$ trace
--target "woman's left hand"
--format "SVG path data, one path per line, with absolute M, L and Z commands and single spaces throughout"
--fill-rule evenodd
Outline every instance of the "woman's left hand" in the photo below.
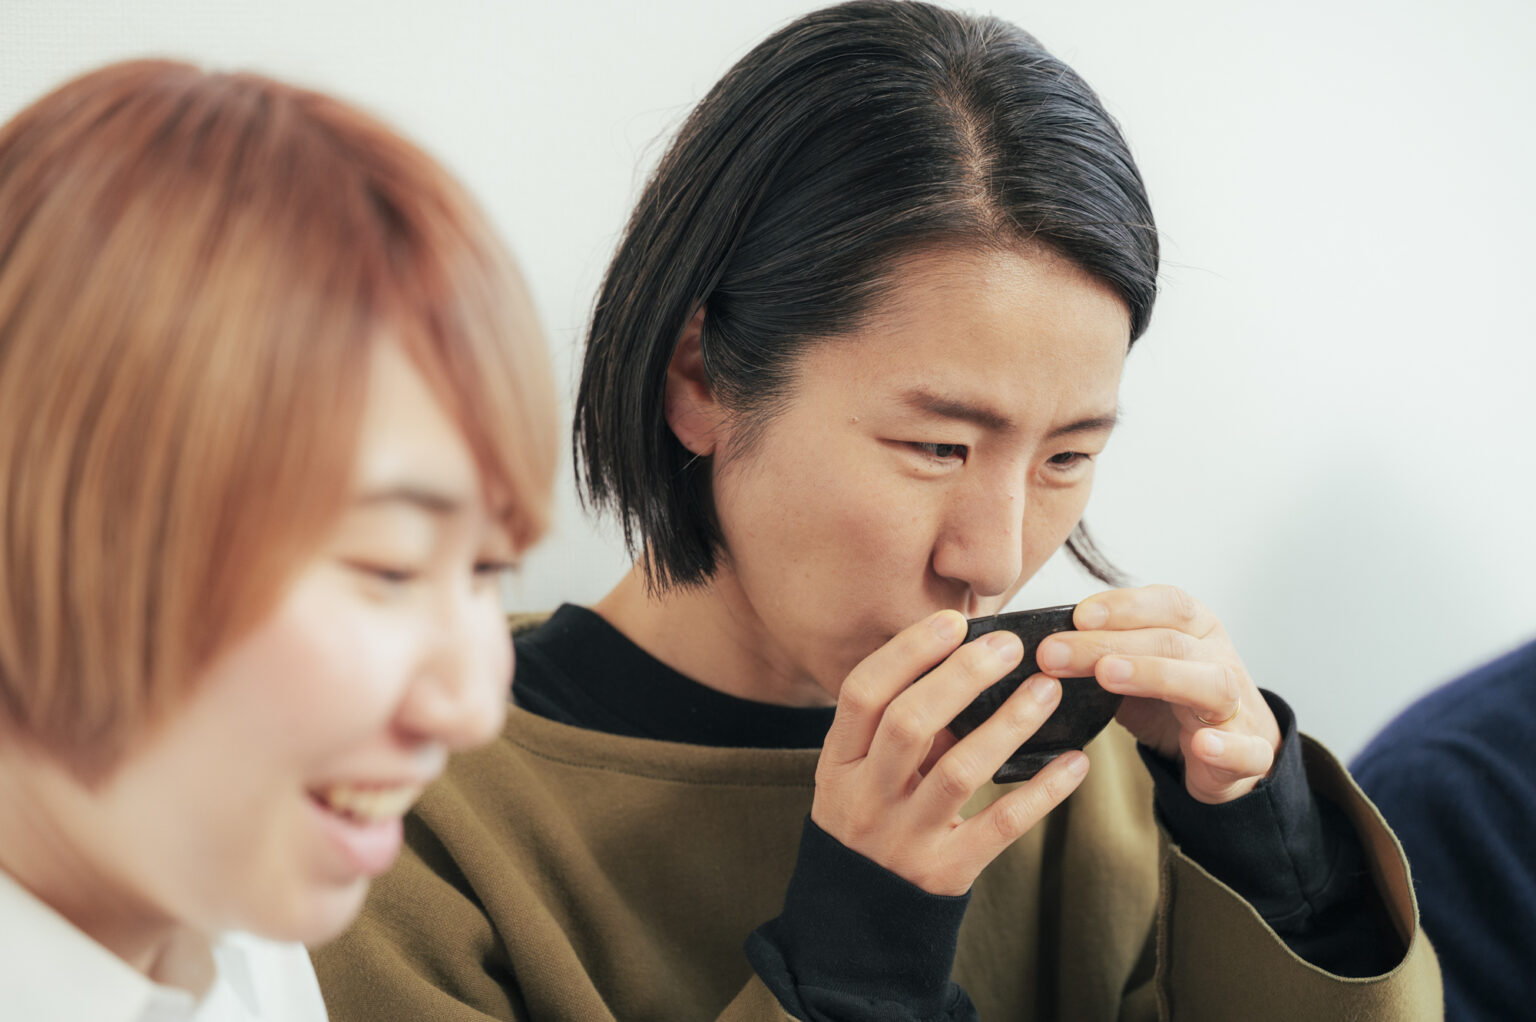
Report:
M 1138 740 L 1166 758 L 1183 761 L 1186 788 L 1193 799 L 1212 804 L 1228 802 L 1247 794 L 1270 771 L 1282 740 L 1275 717 L 1244 666 L 1219 620 L 1203 604 L 1176 587 L 1158 585 L 1099 593 L 1079 603 L 1073 616 L 1077 632 L 1058 633 L 1042 641 L 1036 653 L 1041 672 L 1058 678 L 1094 676 L 1106 690 L 1126 696 L 1116 717 Z

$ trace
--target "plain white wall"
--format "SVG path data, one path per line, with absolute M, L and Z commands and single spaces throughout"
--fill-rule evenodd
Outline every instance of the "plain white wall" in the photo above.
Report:
M 1222 615 L 1257 679 L 1289 697 L 1305 728 L 1348 756 L 1410 697 L 1536 633 L 1536 331 L 1532 327 L 1536 163 L 1536 6 L 1525 0 L 1302 0 L 1283 5 L 1235 0 L 998 1 L 989 10 L 1025 26 L 1087 77 L 1122 124 L 1145 175 L 1165 242 L 1163 290 L 1150 330 L 1131 355 L 1123 392 L 1124 422 L 1103 460 L 1089 519 L 1107 552 L 1140 580 L 1182 584 Z M 669 132 L 716 78 L 752 44 L 812 3 L 657 0 L 651 4 L 370 0 L 0 0 L 0 118 L 73 73 L 114 58 L 155 53 L 260 70 L 333 91 L 379 112 L 446 161 L 477 193 L 518 252 L 548 328 L 568 406 L 584 316 L 630 203 Z M 611 529 L 584 520 L 568 485 L 552 539 L 529 559 L 512 599 L 526 609 L 599 598 L 627 564 Z M 1093 581 L 1058 558 L 1020 594 L 1018 606 L 1070 601 L 1095 590 Z

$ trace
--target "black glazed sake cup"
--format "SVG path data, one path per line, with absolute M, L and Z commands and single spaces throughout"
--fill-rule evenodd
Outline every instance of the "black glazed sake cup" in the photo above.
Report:
M 1041 726 L 992 776 L 996 784 L 1029 780 L 1058 755 L 1081 748 L 1107 726 L 1123 700 L 1121 695 L 1105 691 L 1093 677 L 1060 679 L 1062 694 L 1058 707 Z M 1072 620 L 1075 604 L 1007 613 L 969 620 L 965 642 L 997 630 L 1011 631 L 1022 640 L 1025 657 L 1017 667 L 984 691 L 949 724 L 950 732 L 961 739 L 990 717 L 1019 686 L 1039 670 L 1034 656 L 1041 641 L 1052 634 L 1075 630 Z

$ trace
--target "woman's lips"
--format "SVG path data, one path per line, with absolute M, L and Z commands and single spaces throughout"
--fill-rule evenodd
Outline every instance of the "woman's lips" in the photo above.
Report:
M 333 783 L 311 789 L 308 793 L 324 832 L 353 874 L 369 877 L 380 875 L 390 867 L 397 856 L 402 842 L 403 830 L 401 818 L 426 787 L 418 782 L 390 784 Z
M 414 782 L 390 784 L 363 784 L 342 782 L 325 785 L 311 790 L 311 795 L 326 808 L 340 815 L 359 823 L 377 822 L 391 817 L 396 818 L 403 816 L 424 789 L 424 785 Z

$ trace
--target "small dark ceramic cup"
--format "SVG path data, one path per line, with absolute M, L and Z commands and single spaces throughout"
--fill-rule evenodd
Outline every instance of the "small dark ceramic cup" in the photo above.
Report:
M 1123 696 L 1105 691 L 1094 678 L 1061 678 L 1062 696 L 1058 707 L 1033 735 L 994 773 L 994 782 L 1005 783 L 1029 780 L 1054 758 L 1069 750 L 1080 749 L 1111 721 L 1121 702 Z M 992 631 L 1007 630 L 1021 638 L 1025 653 L 1021 664 L 983 692 L 950 723 L 949 730 L 961 739 L 992 715 L 1021 684 L 1038 671 L 1035 655 L 1039 643 L 1051 634 L 1074 630 L 1072 618 L 1075 607 L 1071 605 L 1007 613 L 969 620 L 966 643 Z

